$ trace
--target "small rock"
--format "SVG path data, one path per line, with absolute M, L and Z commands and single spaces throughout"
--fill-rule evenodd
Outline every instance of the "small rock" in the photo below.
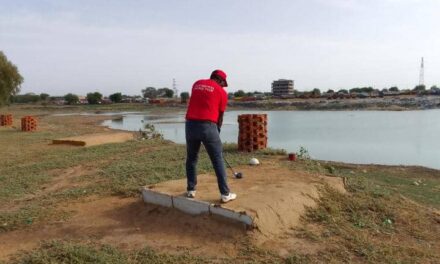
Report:
M 413 185 L 418 186 L 419 186 L 419 184 L 416 180 L 415 182 L 414 180 Z
M 392 220 L 391 219 L 387 219 L 383 222 L 386 224 L 391 225 L 392 224 Z
M 367 170 L 365 169 L 362 170 L 363 173 L 367 173 Z

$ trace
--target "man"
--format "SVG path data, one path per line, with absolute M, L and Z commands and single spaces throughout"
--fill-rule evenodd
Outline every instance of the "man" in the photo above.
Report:
M 219 136 L 223 120 L 223 115 L 226 109 L 227 101 L 227 94 L 223 87 L 227 87 L 226 74 L 220 70 L 216 70 L 212 72 L 210 79 L 203 79 L 194 83 L 186 115 L 186 132 L 187 154 L 186 166 L 187 182 L 187 196 L 191 198 L 195 198 L 197 181 L 196 169 L 199 150 L 202 142 L 209 156 L 217 177 L 218 186 L 221 194 L 221 201 L 225 203 L 236 199 L 237 195 L 230 192 L 227 182 L 227 177 L 223 160 L 223 156 L 222 143 Z

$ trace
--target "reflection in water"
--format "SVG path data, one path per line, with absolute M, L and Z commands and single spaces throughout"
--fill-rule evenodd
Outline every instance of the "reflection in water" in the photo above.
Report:
M 378 111 L 236 111 L 226 112 L 221 134 L 222 141 L 236 143 L 238 135 L 237 115 L 244 113 L 268 113 L 268 146 L 275 148 L 281 148 L 291 152 L 297 152 L 301 146 L 306 148 L 314 159 L 329 160 L 358 163 L 421 165 L 440 169 L 440 110 L 426 110 L 424 111 L 404 111 L 400 112 Z M 117 129 L 136 131 L 143 127 L 145 123 L 151 123 L 168 139 L 178 143 L 185 143 L 184 118 L 183 112 L 172 115 L 159 116 L 141 115 L 125 115 L 122 121 L 118 120 L 111 120 L 104 122 L 104 125 Z

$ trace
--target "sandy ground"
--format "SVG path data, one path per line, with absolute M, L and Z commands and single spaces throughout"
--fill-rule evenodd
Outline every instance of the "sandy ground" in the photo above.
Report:
M 237 169 L 245 175 L 242 179 L 229 178 L 229 184 L 232 191 L 238 193 L 238 199 L 226 204 L 221 204 L 221 206 L 239 212 L 243 212 L 253 217 L 256 229 L 252 234 L 258 244 L 277 238 L 298 225 L 301 217 L 305 212 L 306 207 L 315 206 L 315 198 L 318 198 L 318 188 L 324 184 L 327 184 L 340 191 L 345 192 L 344 186 L 342 178 L 331 177 L 302 172 L 294 172 L 285 167 L 281 166 L 277 161 L 265 160 L 260 166 L 244 166 Z M 206 201 L 210 203 L 219 204 L 220 195 L 218 189 L 215 175 L 198 175 L 197 200 Z M 186 179 L 177 180 L 160 183 L 149 187 L 157 191 L 169 194 L 175 196 L 184 195 L 184 189 L 186 185 Z
M 87 147 L 111 143 L 120 143 L 128 141 L 134 139 L 134 134 L 130 132 L 108 132 L 106 133 L 102 133 L 90 134 L 72 137 L 57 139 L 52 140 L 53 144 L 64 144 L 78 146 L 85 146 Z
M 149 246 L 160 251 L 175 252 L 186 250 L 191 250 L 192 254 L 199 255 L 222 256 L 235 256 L 235 243 L 239 243 L 246 231 L 241 225 L 233 225 L 220 219 L 207 219 L 189 216 L 174 210 L 144 204 L 140 198 L 130 198 L 110 197 L 102 198 L 92 197 L 82 202 L 62 205 L 75 216 L 65 222 L 53 223 L 42 226 L 35 226 L 30 229 L 14 231 L 0 234 L 0 259 L 4 259 L 10 254 L 22 250 L 28 250 L 37 246 L 41 241 L 55 239 L 67 240 L 96 241 L 111 244 L 123 249 L 134 249 Z

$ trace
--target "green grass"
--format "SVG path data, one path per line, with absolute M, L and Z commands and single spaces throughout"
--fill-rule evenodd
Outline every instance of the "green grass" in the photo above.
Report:
M 358 182 L 363 182 L 371 187 L 377 195 L 384 193 L 392 193 L 402 195 L 424 205 L 434 207 L 440 209 L 440 170 L 431 169 L 420 167 L 388 166 L 372 165 L 354 165 L 305 159 L 297 162 L 283 164 L 292 169 L 303 170 L 315 173 L 325 174 L 329 176 L 342 177 L 349 179 L 358 179 Z
M 318 206 L 314 208 L 308 208 L 307 213 L 303 220 L 304 226 L 298 230 L 297 236 L 325 246 L 318 254 L 293 254 L 292 259 L 293 263 L 433 263 L 440 258 L 440 253 L 435 249 L 439 247 L 440 224 L 433 213 L 404 199 L 392 190 L 378 185 L 367 177 L 354 176 L 347 179 L 347 186 L 348 194 L 343 194 L 327 186 L 321 190 L 321 197 L 317 200 Z
M 43 243 L 39 249 L 29 252 L 23 252 L 10 261 L 11 264 L 32 264 L 55 263 L 84 264 L 82 263 L 105 264 L 113 263 L 118 264 L 129 264 L 133 263 L 146 264 L 162 264 L 185 263 L 211 263 L 207 260 L 200 257 L 194 257 L 187 253 L 178 255 L 164 254 L 160 254 L 148 248 L 126 252 L 123 252 L 109 245 L 84 244 L 69 242 L 52 241 Z
M 76 241 L 45 241 L 36 250 L 21 252 L 13 256 L 9 263 L 14 264 L 32 264 L 55 263 L 68 263 L 70 264 L 95 263 L 148 264 L 174 264 L 186 263 L 193 264 L 216 263 L 224 264 L 233 263 L 254 264 L 289 263 L 303 263 L 292 261 L 292 258 L 283 259 L 270 252 L 253 247 L 249 241 L 240 247 L 238 256 L 231 258 L 224 258 L 200 256 L 194 256 L 188 251 L 182 253 L 176 254 L 159 253 L 147 247 L 142 249 L 123 251 L 110 245 L 94 243 L 83 243 Z
M 400 194 L 415 201 L 425 205 L 440 208 L 440 171 L 417 167 L 378 166 L 376 167 L 367 166 L 360 169 L 341 167 L 336 167 L 337 175 L 349 178 L 359 178 L 367 182 L 378 192 L 391 192 L 396 194 Z

